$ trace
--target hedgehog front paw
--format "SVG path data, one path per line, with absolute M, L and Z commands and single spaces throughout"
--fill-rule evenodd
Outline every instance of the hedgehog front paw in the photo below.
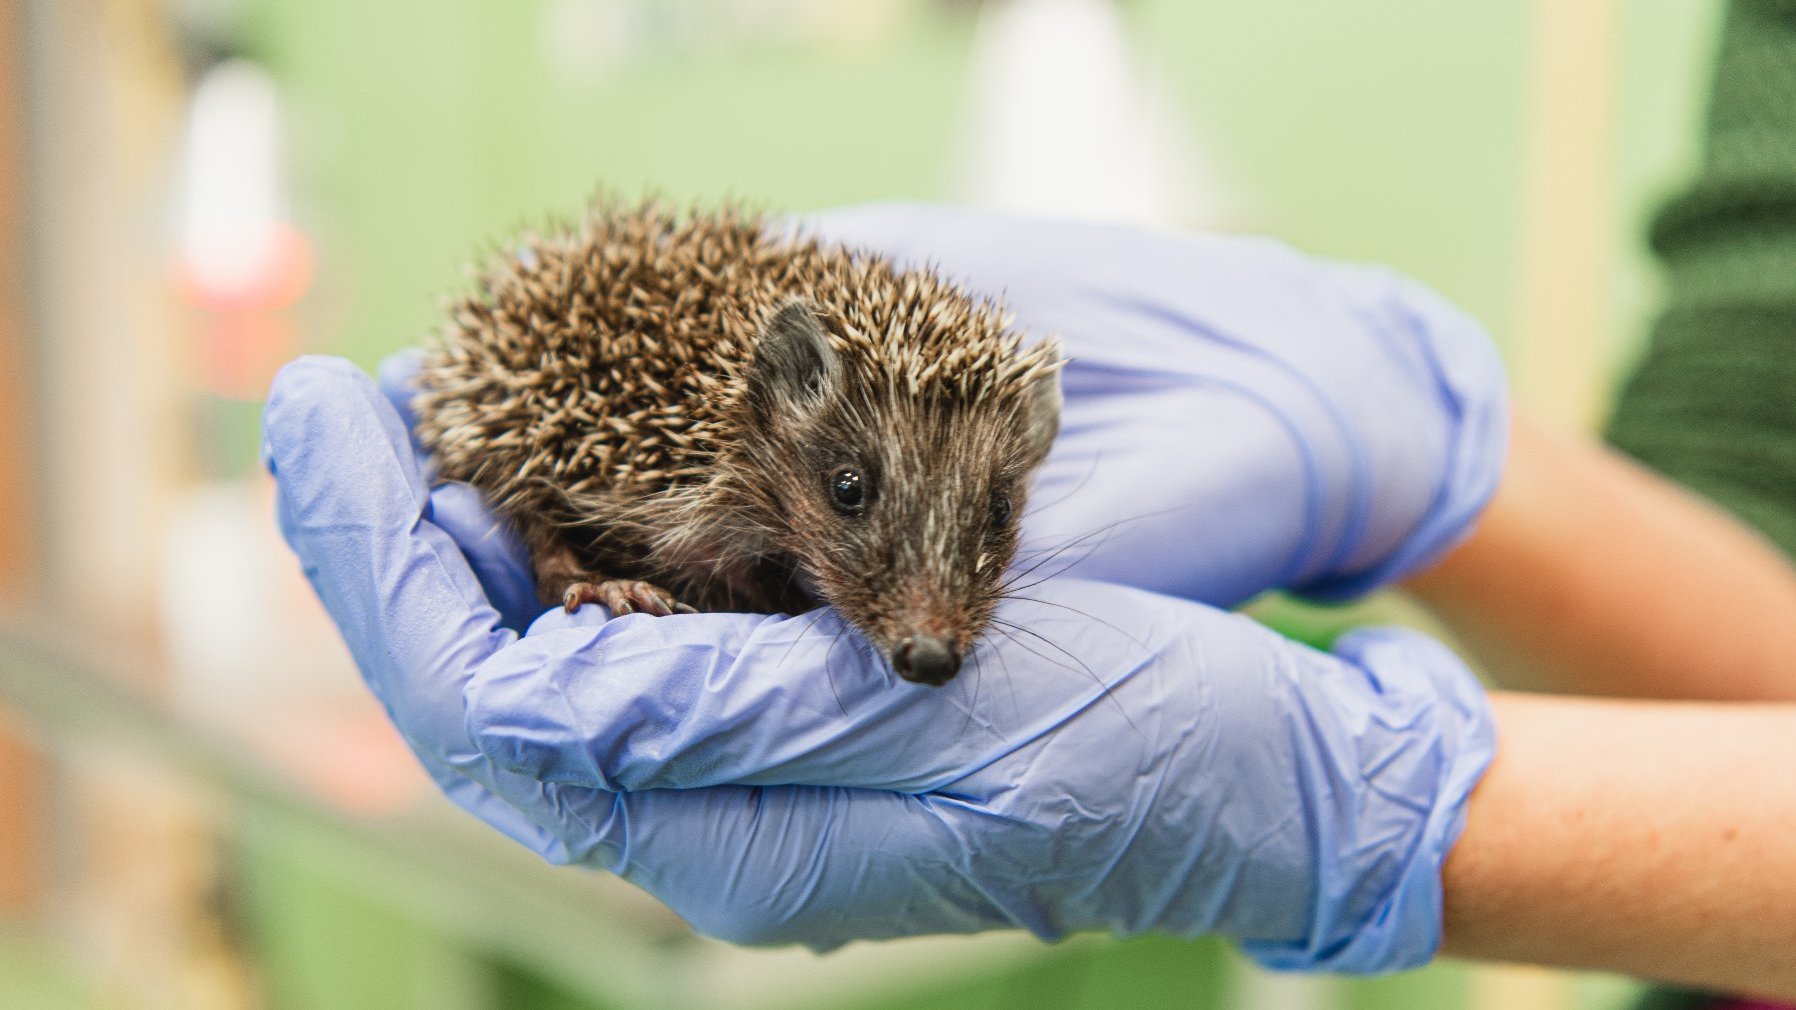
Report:
M 647 582 L 623 579 L 611 579 L 598 582 L 575 582 L 568 586 L 562 597 L 563 607 L 571 614 L 586 602 L 598 602 L 608 607 L 616 617 L 640 612 L 655 616 L 666 616 L 677 613 L 693 614 L 698 612 L 695 608 L 677 601 L 666 590 Z

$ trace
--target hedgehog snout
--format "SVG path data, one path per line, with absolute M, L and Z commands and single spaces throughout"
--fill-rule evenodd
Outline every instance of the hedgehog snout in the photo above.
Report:
M 931 686 L 941 686 L 954 677 L 960 668 L 961 658 L 950 640 L 921 634 L 904 637 L 892 651 L 891 659 L 894 670 L 906 680 Z

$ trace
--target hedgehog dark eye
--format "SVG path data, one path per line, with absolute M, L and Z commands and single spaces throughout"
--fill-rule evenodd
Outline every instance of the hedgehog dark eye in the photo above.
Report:
M 866 497 L 866 485 L 862 474 L 857 470 L 850 468 L 840 468 L 830 477 L 829 492 L 832 503 L 837 510 L 846 514 L 858 514 L 863 511 Z
M 995 494 L 990 503 L 989 519 L 990 525 L 994 528 L 1002 528 L 1008 525 L 1012 517 L 1012 504 L 1010 498 L 1003 494 Z

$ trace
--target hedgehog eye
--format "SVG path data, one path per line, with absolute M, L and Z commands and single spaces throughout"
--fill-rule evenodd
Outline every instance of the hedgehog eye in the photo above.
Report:
M 866 497 L 866 484 L 860 471 L 850 468 L 840 468 L 834 472 L 829 481 L 829 492 L 832 504 L 840 512 L 847 514 L 858 514 L 863 511 Z
M 995 494 L 990 502 L 989 520 L 991 527 L 999 529 L 1006 527 L 1012 518 L 1012 504 L 1008 495 L 1000 494 Z

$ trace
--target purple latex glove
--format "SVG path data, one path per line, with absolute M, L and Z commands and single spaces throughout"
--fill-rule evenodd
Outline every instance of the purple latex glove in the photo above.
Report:
M 1001 620 L 1028 631 L 982 641 L 958 680 L 930 690 L 901 682 L 826 610 L 794 618 L 729 614 L 606 619 L 600 607 L 545 614 L 520 638 L 488 596 L 519 591 L 520 561 L 471 495 L 430 490 L 403 421 L 375 386 L 345 361 L 305 359 L 281 371 L 265 412 L 264 460 L 276 480 L 279 523 L 373 690 L 430 773 L 455 802 L 549 859 L 610 870 L 648 889 L 704 932 L 743 942 L 831 946 L 854 939 L 1020 927 L 1047 937 L 1084 929 L 1232 935 L 1267 965 L 1376 972 L 1426 961 L 1440 941 L 1440 868 L 1462 825 L 1466 799 L 1493 754 L 1491 713 L 1475 680 L 1445 648 L 1407 631 L 1361 631 L 1330 656 L 1292 643 L 1241 617 L 1139 590 L 1064 579 L 1003 606 Z
M 1043 567 L 1228 606 L 1277 587 L 1322 600 L 1346 599 L 1398 580 L 1428 564 L 1464 536 L 1498 482 L 1507 449 L 1506 389 L 1501 364 L 1481 327 L 1428 290 L 1390 271 L 1313 259 L 1266 239 L 1160 233 L 1120 227 L 1052 222 L 925 205 L 889 204 L 838 210 L 803 219 L 800 229 L 911 263 L 929 262 L 976 293 L 1000 295 L 1025 333 L 1059 336 L 1067 354 L 1061 434 L 1031 493 L 1023 563 L 1072 546 Z

